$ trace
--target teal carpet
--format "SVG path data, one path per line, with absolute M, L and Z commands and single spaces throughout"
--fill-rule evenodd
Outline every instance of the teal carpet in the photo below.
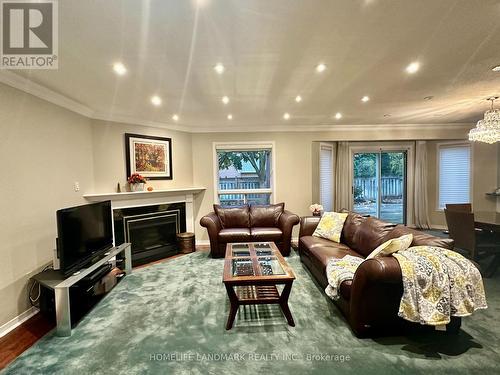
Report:
M 461 334 L 452 337 L 441 333 L 432 333 L 401 337 L 369 339 L 357 339 L 351 332 L 340 313 L 315 284 L 294 253 L 288 258 L 297 278 L 292 289 L 290 306 L 297 327 L 288 326 L 278 307 L 265 306 L 241 308 L 233 329 L 227 332 L 224 328 L 229 308 L 225 290 L 221 281 L 223 260 L 209 259 L 206 253 L 199 252 L 137 270 L 125 279 L 78 324 L 71 337 L 61 338 L 51 332 L 12 363 L 2 374 L 147 374 L 257 374 L 261 373 L 316 374 L 346 373 L 415 374 L 447 373 L 452 374 L 484 374 L 497 373 L 500 362 L 500 289 L 499 278 L 485 280 L 489 308 L 464 319 Z

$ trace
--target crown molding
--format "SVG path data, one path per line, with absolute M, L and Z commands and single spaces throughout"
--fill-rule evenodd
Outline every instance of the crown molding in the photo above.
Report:
M 164 129 L 189 133 L 212 133 L 225 132 L 235 133 L 258 132 L 352 132 L 395 131 L 399 130 L 410 131 L 426 130 L 441 131 L 467 131 L 475 125 L 472 123 L 447 123 L 425 124 L 330 124 L 314 125 L 292 124 L 287 125 L 267 124 L 257 124 L 231 125 L 197 126 L 183 125 L 147 120 L 133 116 L 112 114 L 101 112 L 97 112 L 77 101 L 8 70 L 0 70 L 0 82 L 88 118 L 114 123 L 119 123 Z
M 93 114 L 93 110 L 83 104 L 76 101 L 66 96 L 56 92 L 46 87 L 32 81 L 24 77 L 7 70 L 0 70 L 0 82 L 51 103 L 76 113 L 90 118 Z
M 286 126 L 269 124 L 269 125 L 253 125 L 235 126 L 229 127 L 225 126 L 211 127 L 191 127 L 189 131 L 193 133 L 239 132 L 329 132 L 357 132 L 361 131 L 365 132 L 382 131 L 417 131 L 422 130 L 445 131 L 468 131 L 475 125 L 471 123 L 447 123 L 425 124 L 407 124 L 396 123 L 392 124 L 335 124 L 313 125 L 290 125 Z
M 147 120 L 142 119 L 131 116 L 121 115 L 108 114 L 99 112 L 94 112 L 90 117 L 91 119 L 109 122 L 126 124 L 135 125 L 165 129 L 184 132 L 190 133 L 192 132 L 189 127 L 183 126 L 182 125 L 166 123 Z

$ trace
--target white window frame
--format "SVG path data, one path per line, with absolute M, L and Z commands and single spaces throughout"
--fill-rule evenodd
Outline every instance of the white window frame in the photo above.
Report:
M 213 164 L 214 196 L 214 203 L 220 204 L 219 195 L 230 194 L 239 194 L 244 196 L 244 202 L 247 203 L 247 195 L 252 194 L 270 194 L 270 203 L 273 204 L 276 202 L 276 180 L 275 176 L 276 152 L 275 141 L 257 141 L 255 142 L 213 142 Z M 243 189 L 219 190 L 219 170 L 217 154 L 217 150 L 242 151 L 260 150 L 263 149 L 271 149 L 271 155 L 270 188 L 260 189 Z
M 319 164 L 318 168 L 319 168 L 318 172 L 319 180 L 319 196 L 318 198 L 321 205 L 325 206 L 322 200 L 322 185 L 321 162 L 321 153 L 322 149 L 327 149 L 330 153 L 332 169 L 331 174 L 332 172 L 332 177 L 330 182 L 331 184 L 332 196 L 330 197 L 332 204 L 331 210 L 333 210 L 335 204 L 334 200 L 335 182 L 334 184 L 335 178 L 335 145 L 330 143 L 320 142 L 319 147 Z M 324 206 L 325 210 L 328 209 Z
M 473 146 L 470 142 L 464 141 L 451 141 L 447 142 L 440 142 L 436 144 L 436 212 L 444 212 L 444 206 L 442 209 L 440 206 L 440 148 L 450 148 L 456 146 L 468 146 L 470 150 L 469 182 L 469 202 L 472 203 L 473 191 L 473 154 Z M 461 203 L 466 203 L 465 201 Z

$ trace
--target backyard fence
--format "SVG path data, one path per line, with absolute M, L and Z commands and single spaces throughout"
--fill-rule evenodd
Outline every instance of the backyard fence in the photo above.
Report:
M 358 177 L 354 179 L 354 193 L 356 201 L 374 201 L 378 199 L 378 179 L 375 177 Z M 381 177 L 381 196 L 385 199 L 403 199 L 404 190 L 403 177 Z
M 258 179 L 251 177 L 246 177 L 242 178 L 219 178 L 219 192 L 220 190 L 219 198 L 220 204 L 224 206 L 238 206 L 246 203 L 259 204 L 270 204 L 270 198 L 268 193 L 255 193 L 233 194 L 223 194 L 222 191 L 227 190 L 259 189 L 261 187 Z

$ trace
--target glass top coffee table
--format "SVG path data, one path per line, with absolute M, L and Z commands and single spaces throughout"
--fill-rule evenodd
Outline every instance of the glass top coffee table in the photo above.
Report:
M 263 243 L 227 243 L 226 250 L 223 279 L 231 305 L 226 327 L 227 331 L 232 328 L 236 314 L 240 305 L 263 304 L 279 304 L 290 326 L 296 326 L 287 303 L 295 275 L 274 243 L 270 242 Z M 277 285 L 285 285 L 280 295 Z

